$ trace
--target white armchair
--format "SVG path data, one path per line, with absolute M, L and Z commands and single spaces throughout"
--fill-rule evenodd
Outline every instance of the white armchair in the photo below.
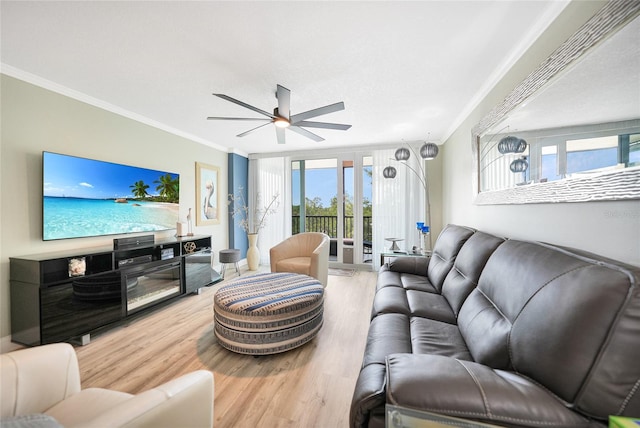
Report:
M 318 279 L 325 288 L 328 280 L 328 264 L 330 240 L 329 236 L 323 233 L 313 232 L 306 232 L 293 235 L 270 249 L 270 258 L 271 272 L 288 272 L 305 274 Z
M 0 417 L 5 418 L 36 414 L 48 415 L 65 428 L 82 427 L 213 427 L 213 398 L 214 386 L 212 373 L 204 370 L 195 371 L 136 395 L 99 388 L 81 389 L 78 361 L 73 347 L 65 342 L 20 350 L 0 355 L 0 384 L 2 396 L 0 407 Z

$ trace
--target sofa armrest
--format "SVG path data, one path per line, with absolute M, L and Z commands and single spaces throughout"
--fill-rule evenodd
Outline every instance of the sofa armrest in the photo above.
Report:
M 144 428 L 181 427 L 188 428 L 205 427 L 209 428 L 213 426 L 213 414 L 214 380 L 211 372 L 204 370 L 198 370 L 179 377 L 157 387 L 143 392 L 97 416 L 88 423 L 86 428 L 101 426 L 124 428 Z
M 325 238 L 322 243 L 315 248 L 311 255 L 310 262 L 310 271 L 311 275 L 319 280 L 324 287 L 326 287 L 328 282 L 328 269 L 329 247 L 329 239 Z
M 19 350 L 0 355 L 0 387 L 2 394 L 0 416 L 5 417 L 22 415 L 42 412 L 68 397 L 79 392 L 81 387 L 77 357 L 72 346 L 66 343 L 53 344 Z
M 386 395 L 387 403 L 413 409 L 489 423 L 536 427 L 544 425 L 553 426 L 588 426 L 590 421 L 567 408 L 565 404 L 545 389 L 517 373 L 498 370 L 470 361 L 465 361 L 443 356 L 427 354 L 391 354 L 386 361 Z
M 427 276 L 430 257 L 400 257 L 402 256 L 391 259 L 387 264 L 389 270 L 395 272 L 412 274 L 424 276 Z
M 276 272 L 277 262 L 283 259 L 288 258 L 288 255 L 291 250 L 291 246 L 288 240 L 285 240 L 281 242 L 270 248 L 270 263 L 272 272 Z
M 376 409 L 384 410 L 385 400 L 384 386 L 385 378 L 385 365 L 374 363 L 364 367 L 361 371 L 357 380 L 351 405 L 350 412 L 350 428 L 363 428 L 369 426 L 369 419 Z

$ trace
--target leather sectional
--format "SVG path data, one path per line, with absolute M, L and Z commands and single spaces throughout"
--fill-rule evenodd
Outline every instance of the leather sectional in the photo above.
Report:
M 609 415 L 640 416 L 640 269 L 584 252 L 542 243 L 504 239 L 466 227 L 450 225 L 439 235 L 431 258 L 399 257 L 384 265 L 379 272 L 363 363 L 355 388 L 350 415 L 350 427 L 384 427 L 385 403 L 503 426 L 526 427 L 584 427 L 605 425 Z

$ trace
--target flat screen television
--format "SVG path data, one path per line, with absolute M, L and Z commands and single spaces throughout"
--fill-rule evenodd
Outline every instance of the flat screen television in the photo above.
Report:
M 156 231 L 175 229 L 179 214 L 179 174 L 54 153 L 44 151 L 43 156 L 43 241 L 51 240 Z

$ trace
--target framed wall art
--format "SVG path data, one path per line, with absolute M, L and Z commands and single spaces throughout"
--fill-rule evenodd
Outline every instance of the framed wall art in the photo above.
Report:
M 220 224 L 219 195 L 219 168 L 196 161 L 196 226 L 202 226 L 216 224 Z

